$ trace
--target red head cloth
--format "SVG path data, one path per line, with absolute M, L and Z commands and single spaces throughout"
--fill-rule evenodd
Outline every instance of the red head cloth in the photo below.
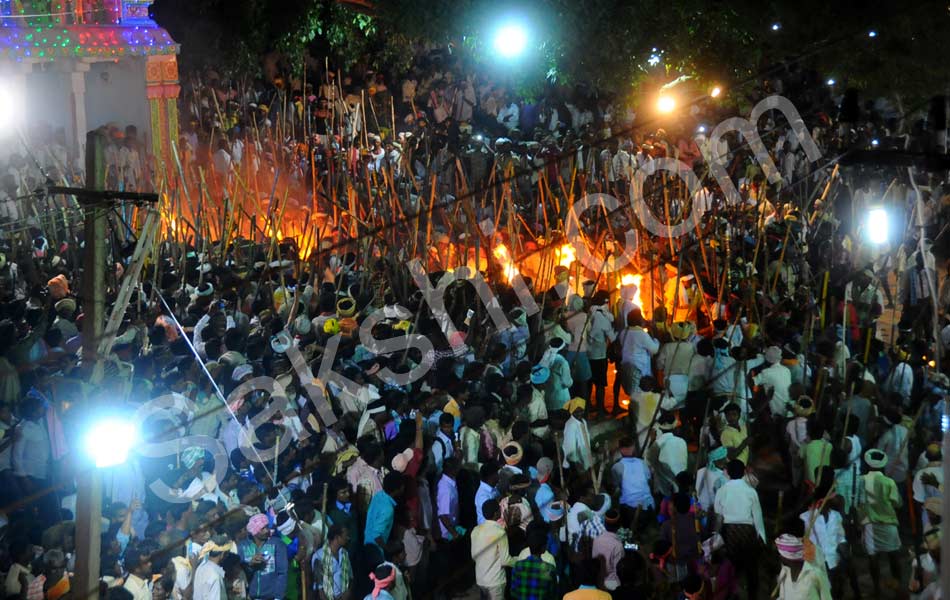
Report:
M 263 514 L 257 514 L 251 517 L 246 527 L 247 530 L 250 535 L 255 536 L 269 526 L 269 521 L 267 516 Z
M 389 565 L 391 567 L 389 575 L 384 578 L 379 579 L 372 571 L 369 576 L 374 584 L 374 588 L 371 594 L 372 598 L 376 599 L 380 592 L 385 589 L 394 581 L 396 574 L 395 566 Z

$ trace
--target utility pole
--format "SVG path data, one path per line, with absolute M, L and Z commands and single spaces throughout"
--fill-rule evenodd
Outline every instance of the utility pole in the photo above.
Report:
M 82 293 L 84 317 L 82 327 L 82 362 L 86 377 L 94 390 L 102 375 L 100 345 L 104 332 L 107 247 L 106 248 L 108 215 L 112 200 L 125 200 L 157 202 L 158 194 L 143 194 L 105 191 L 105 135 L 102 130 L 87 132 L 85 162 L 86 188 L 49 187 L 47 193 L 75 195 L 84 214 L 84 239 Z M 84 476 L 78 477 L 76 516 L 76 563 L 72 589 L 75 600 L 98 598 L 99 588 L 101 543 L 102 476 L 100 469 L 93 467 Z M 93 408 L 93 399 L 84 398 L 84 410 L 88 412 Z
M 93 389 L 101 376 L 98 345 L 102 333 L 105 298 L 104 263 L 106 255 L 106 210 L 101 203 L 90 205 L 78 197 L 84 216 L 84 238 L 82 294 L 84 317 L 82 325 L 82 364 Z M 78 478 L 76 526 L 76 560 L 73 589 L 76 600 L 85 600 L 90 597 L 98 598 L 98 585 L 100 574 L 102 479 L 100 469 L 93 467 L 87 476 Z M 87 134 L 85 164 L 86 190 L 100 191 L 105 189 L 104 133 L 90 130 Z M 89 409 L 92 402 L 88 398 L 83 401 Z

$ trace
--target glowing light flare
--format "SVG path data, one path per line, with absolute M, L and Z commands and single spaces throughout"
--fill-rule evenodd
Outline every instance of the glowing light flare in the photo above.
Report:
M 525 28 L 518 24 L 510 23 L 498 29 L 495 36 L 493 44 L 495 50 L 502 56 L 508 58 L 513 58 L 522 54 L 527 46 L 528 37 Z
M 710 96 L 713 98 L 718 98 L 721 94 L 723 89 L 719 86 L 714 86 L 710 91 Z
M 5 135 L 13 130 L 17 122 L 19 122 L 23 115 L 22 107 L 23 107 L 22 99 L 16 90 L 9 81 L 0 81 L 0 135 Z
M 657 109 L 660 113 L 667 114 L 671 113 L 675 110 L 676 106 L 676 100 L 672 96 L 668 95 L 661 95 L 657 101 Z
M 869 241 L 874 244 L 883 244 L 887 242 L 889 238 L 889 218 L 887 212 L 882 208 L 873 208 L 868 213 L 866 223 L 866 235 Z
M 113 417 L 104 419 L 94 424 L 87 433 L 84 446 L 87 454 L 94 461 L 97 468 L 105 468 L 122 464 L 127 460 L 128 455 L 138 438 L 138 433 L 134 424 L 128 420 Z
M 492 253 L 496 260 L 501 264 L 505 278 L 510 283 L 514 278 L 516 276 L 520 275 L 520 273 L 512 258 L 508 249 L 504 244 L 499 244 L 494 248 Z

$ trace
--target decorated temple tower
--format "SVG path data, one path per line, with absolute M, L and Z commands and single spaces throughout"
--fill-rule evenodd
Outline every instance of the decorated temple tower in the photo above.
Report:
M 0 112 L 5 110 L 14 114 L 17 127 L 28 137 L 53 137 L 81 162 L 86 131 L 105 125 L 120 136 L 134 127 L 143 150 L 162 162 L 170 160 L 171 142 L 177 138 L 178 124 L 177 100 L 179 92 L 177 56 L 179 47 L 165 30 L 156 24 L 148 12 L 153 0 L 0 0 Z

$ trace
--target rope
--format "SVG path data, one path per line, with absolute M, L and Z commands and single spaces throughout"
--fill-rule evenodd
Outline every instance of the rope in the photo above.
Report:
M 170 308 L 161 292 L 156 289 L 156 294 L 164 307 L 168 315 L 174 323 L 180 335 L 187 345 L 201 369 L 211 384 L 217 396 L 227 410 L 231 419 L 243 428 L 234 411 L 228 403 L 226 398 L 215 380 L 206 367 L 193 344 L 174 313 Z M 255 456 L 267 475 L 271 480 L 281 496 L 284 496 L 284 490 L 280 488 L 274 474 L 271 473 L 267 466 L 266 462 L 261 456 L 256 447 L 252 444 L 248 445 L 253 451 Z

